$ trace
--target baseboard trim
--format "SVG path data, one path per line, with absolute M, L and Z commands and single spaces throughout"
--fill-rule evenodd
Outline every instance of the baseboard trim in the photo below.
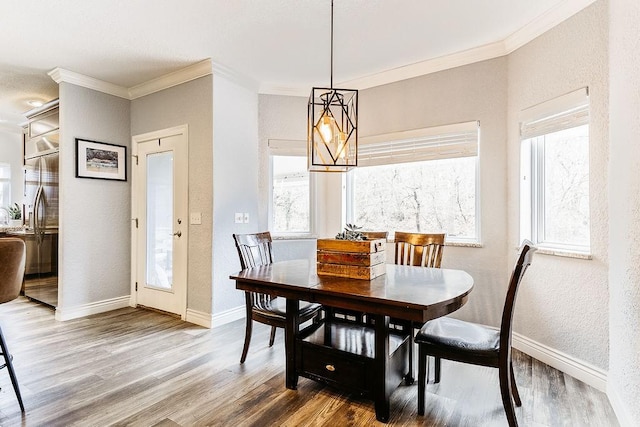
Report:
M 213 327 L 217 327 L 240 319 L 244 319 L 246 311 L 245 305 L 243 305 L 218 313 L 213 316 Z
M 582 361 L 514 332 L 512 337 L 513 341 L 512 343 L 513 347 L 544 363 L 565 373 L 603 392 L 607 393 L 607 372 L 586 362 Z
M 119 297 L 87 304 L 71 307 L 57 307 L 55 311 L 55 319 L 59 321 L 65 321 L 87 316 L 89 315 L 101 313 L 127 307 L 130 307 L 130 295 Z
M 638 425 L 637 421 L 633 423 L 633 418 L 626 406 L 620 397 L 616 389 L 612 387 L 610 383 L 607 386 L 607 396 L 616 416 L 621 427 L 630 427 Z
M 212 328 L 213 318 L 212 314 L 191 309 L 187 309 L 185 321 L 210 329 Z

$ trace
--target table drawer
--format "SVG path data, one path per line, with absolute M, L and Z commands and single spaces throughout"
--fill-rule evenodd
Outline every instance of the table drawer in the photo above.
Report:
M 357 392 L 364 393 L 370 390 L 370 386 L 367 382 L 367 359 L 328 348 L 322 347 L 308 343 L 302 343 L 302 356 L 300 359 L 300 374 L 329 384 L 346 388 Z

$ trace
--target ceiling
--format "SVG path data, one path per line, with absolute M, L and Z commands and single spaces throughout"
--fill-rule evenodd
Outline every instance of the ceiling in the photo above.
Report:
M 330 76 L 330 0 L 66 0 L 62 1 L 22 0 L 3 2 L 0 18 L 0 27 L 3 41 L 0 45 L 0 129 L 13 129 L 24 120 L 24 112 L 32 108 L 26 101 L 37 99 L 46 101 L 57 97 L 57 85 L 46 73 L 57 67 L 129 88 L 208 58 L 249 82 L 262 93 L 297 91 L 308 93 L 312 86 L 328 85 Z M 429 61 L 491 46 L 504 46 L 505 41 L 538 35 L 530 28 L 554 25 L 592 2 L 586 0 L 335 0 L 334 21 L 334 83 L 347 82 L 357 85 L 359 79 L 417 67 Z

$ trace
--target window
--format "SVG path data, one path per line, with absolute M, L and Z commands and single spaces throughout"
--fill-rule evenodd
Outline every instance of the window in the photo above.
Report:
M 4 207 L 8 206 L 11 202 L 11 168 L 10 164 L 4 163 L 0 163 L 0 207 Z
M 523 111 L 524 119 L 521 123 L 521 237 L 530 239 L 542 248 L 575 252 L 586 253 L 590 252 L 589 173 L 589 106 L 587 89 L 585 88 Z
M 307 169 L 306 145 L 304 141 L 293 141 L 269 140 L 270 156 L 271 186 L 270 197 L 270 230 L 275 235 L 311 235 L 314 231 L 314 209 L 313 205 L 314 195 L 311 176 Z
M 479 202 L 477 181 L 478 171 L 479 122 L 472 122 L 363 138 L 359 141 L 358 167 L 349 172 L 347 180 L 347 221 L 372 231 L 443 232 L 447 233 L 447 240 L 451 242 L 479 242 L 479 223 L 477 215 Z

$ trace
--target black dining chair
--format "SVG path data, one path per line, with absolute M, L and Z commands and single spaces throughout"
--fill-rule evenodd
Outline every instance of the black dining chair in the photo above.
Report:
M 26 259 L 26 248 L 25 243 L 22 239 L 16 238 L 0 238 L 0 304 L 14 300 L 18 297 L 22 286 L 24 276 Z M 15 371 L 12 363 L 13 357 L 9 352 L 3 332 L 0 327 L 0 348 L 5 363 L 0 368 L 7 368 L 13 388 L 17 398 L 21 411 L 25 411 Z
M 519 285 L 536 249 L 530 241 L 525 240 L 522 244 L 510 280 L 504 305 L 500 329 L 496 330 L 480 325 L 447 317 L 442 317 L 426 322 L 415 337 L 415 341 L 418 345 L 418 415 L 425 415 L 425 393 L 427 370 L 427 356 L 435 356 L 434 380 L 435 384 L 440 381 L 441 358 L 459 362 L 497 368 L 499 369 L 499 380 L 503 405 L 510 427 L 518 426 L 513 403 L 521 407 L 521 402 L 514 377 L 511 350 L 512 326 L 513 312 Z
M 285 299 L 266 294 L 245 291 L 246 325 L 244 345 L 240 363 L 244 363 L 246 359 L 252 334 L 252 322 L 256 321 L 271 326 L 269 347 L 273 346 L 277 327 L 284 328 L 286 324 L 286 303 Z M 272 239 L 269 232 L 262 232 L 253 234 L 233 234 L 234 241 L 238 252 L 242 269 L 257 267 L 273 263 Z M 322 305 L 300 301 L 299 314 L 300 324 L 312 319 L 319 319 Z

